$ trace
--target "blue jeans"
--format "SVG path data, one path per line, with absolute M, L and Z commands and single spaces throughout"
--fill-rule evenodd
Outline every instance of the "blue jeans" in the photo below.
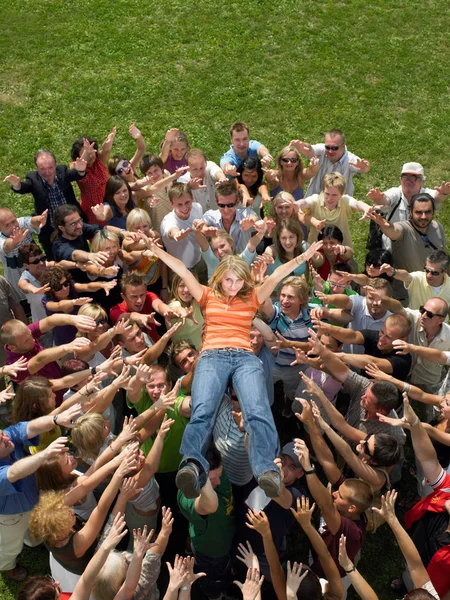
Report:
M 209 471 L 209 466 L 205 458 L 220 405 L 229 384 L 231 384 L 239 399 L 246 430 L 249 437 L 248 452 L 253 474 L 257 480 L 265 471 L 278 470 L 273 461 L 279 454 L 279 440 L 270 408 L 261 361 L 252 352 L 241 349 L 229 348 L 230 349 L 207 350 L 202 353 L 196 367 L 192 388 L 192 414 L 183 436 L 180 452 L 183 456 L 182 466 L 192 458 L 202 466 L 206 476 Z M 199 484 L 203 486 L 206 480 L 202 476 Z

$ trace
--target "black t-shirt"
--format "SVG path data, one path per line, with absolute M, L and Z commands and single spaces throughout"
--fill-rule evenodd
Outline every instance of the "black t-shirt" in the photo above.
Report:
M 66 260 L 71 261 L 72 259 L 72 253 L 76 250 L 81 250 L 86 252 L 90 252 L 90 248 L 87 240 L 92 239 L 97 231 L 103 229 L 103 225 L 94 225 L 83 223 L 83 234 L 74 240 L 67 239 L 60 234 L 56 239 L 53 245 L 53 255 L 56 261 Z M 89 280 L 86 274 L 79 269 L 70 270 L 74 280 L 79 283 L 87 283 Z
M 449 518 L 447 511 L 439 512 L 435 512 L 427 511 L 420 519 L 413 524 L 409 533 L 419 553 L 425 568 L 427 567 L 436 552 L 443 547 L 450 544 L 450 533 L 446 531 L 448 526 Z
M 364 343 L 365 353 L 369 355 L 387 360 L 391 363 L 393 371 L 392 374 L 393 377 L 402 381 L 405 381 L 411 369 L 412 359 L 410 354 L 406 355 L 398 355 L 393 351 L 389 353 L 382 353 L 377 346 L 379 335 L 379 331 L 367 330 L 360 330 L 364 338 Z

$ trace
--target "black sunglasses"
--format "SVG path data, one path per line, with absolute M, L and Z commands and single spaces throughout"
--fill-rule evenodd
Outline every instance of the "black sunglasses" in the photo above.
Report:
M 419 311 L 422 315 L 426 314 L 427 317 L 431 319 L 432 318 L 436 316 L 441 317 L 446 317 L 446 315 L 443 315 L 438 313 L 434 313 L 431 311 L 425 309 L 424 306 L 420 306 Z
M 370 437 L 374 434 L 369 434 L 366 438 L 361 444 L 362 448 L 364 453 L 370 457 L 373 458 L 373 454 L 370 452 L 369 447 L 369 441 Z
M 31 260 L 29 260 L 28 264 L 33 265 L 39 264 L 41 262 L 45 263 L 47 259 L 47 257 L 46 256 L 42 256 L 33 261 Z
M 235 203 L 221 204 L 218 203 L 217 206 L 220 208 L 232 208 L 236 206 L 237 205 L 236 201 Z
M 94 319 L 97 326 L 102 326 L 108 323 L 107 319 L 103 318 Z
M 294 164 L 298 162 L 299 161 L 298 157 L 293 158 L 287 157 L 283 157 L 279 160 L 284 163 L 290 163 Z
M 429 274 L 433 276 L 437 276 L 441 275 L 444 271 L 443 270 L 439 271 L 433 270 L 426 267 L 424 267 L 424 271 Z
M 342 146 L 334 145 L 325 145 L 325 149 L 328 150 L 336 151 Z
M 67 279 L 61 283 L 55 284 L 53 288 L 55 292 L 56 291 L 60 291 L 62 288 L 71 286 L 70 285 L 71 281 L 70 279 Z

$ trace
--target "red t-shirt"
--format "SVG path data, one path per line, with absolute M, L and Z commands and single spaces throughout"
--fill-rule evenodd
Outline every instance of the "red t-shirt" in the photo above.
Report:
M 44 350 L 43 346 L 38 342 L 38 338 L 42 335 L 39 325 L 39 322 L 34 322 L 27 326 L 31 333 L 34 340 L 34 349 L 25 354 L 12 352 L 5 344 L 6 359 L 5 364 L 7 365 L 11 364 L 23 357 L 29 360 L 35 356 L 40 352 Z M 61 378 L 61 370 L 58 363 L 55 360 L 42 367 L 34 376 L 42 376 L 51 379 L 57 379 Z M 17 372 L 17 377 L 10 377 L 16 383 L 20 383 L 31 376 L 28 370 Z M 55 391 L 56 395 L 56 406 L 60 406 L 66 389 Z
M 130 311 L 127 305 L 126 300 L 123 301 L 110 309 L 110 318 L 113 325 L 115 325 L 120 318 L 122 314 L 128 314 L 131 312 L 138 312 L 136 311 Z M 155 300 L 160 299 L 157 295 L 151 292 L 147 291 L 146 294 L 146 298 L 142 310 L 139 312 L 142 314 L 151 314 L 154 310 L 152 305 Z M 152 339 L 153 341 L 157 341 L 160 337 L 156 329 L 154 324 L 151 324 L 146 330 Z

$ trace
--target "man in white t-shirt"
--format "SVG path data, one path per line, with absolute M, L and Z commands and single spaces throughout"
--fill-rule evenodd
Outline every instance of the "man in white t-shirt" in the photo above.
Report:
M 186 158 L 190 171 L 180 177 L 177 181 L 181 183 L 187 183 L 193 193 L 194 201 L 200 204 L 204 212 L 211 209 L 217 209 L 217 205 L 215 192 L 216 188 L 216 183 L 227 180 L 221 168 L 215 163 L 207 160 L 203 151 L 198 149 L 192 149 L 187 153 Z
M 161 223 L 160 231 L 164 245 L 170 254 L 183 261 L 187 268 L 193 272 L 198 278 L 201 283 L 206 285 L 207 281 L 207 269 L 201 255 L 201 250 L 191 229 L 192 224 L 195 219 L 201 219 L 203 213 L 201 205 L 194 200 L 192 191 L 187 184 L 181 183 L 174 183 L 169 192 L 169 198 L 173 208 L 172 212 L 166 215 Z

